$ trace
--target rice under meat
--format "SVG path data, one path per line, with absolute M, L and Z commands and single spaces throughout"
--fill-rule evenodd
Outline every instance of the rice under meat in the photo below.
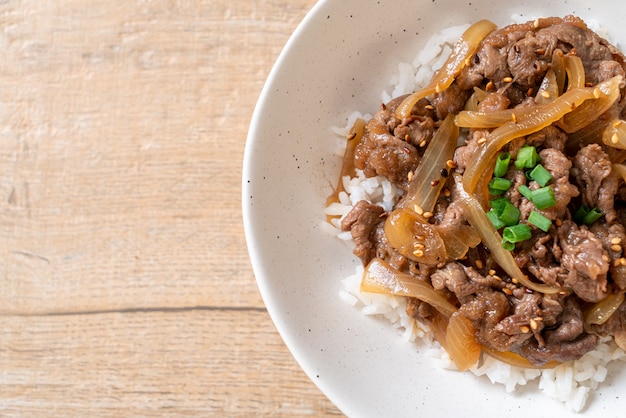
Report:
M 354 113 L 347 120 L 347 128 L 334 130 L 355 140 L 344 156 L 343 177 L 326 209 L 328 231 L 349 243 L 363 264 L 344 281 L 340 298 L 369 315 L 385 316 L 409 341 L 429 345 L 428 356 L 445 368 L 463 368 L 505 386 L 507 393 L 534 380 L 539 390 L 577 412 L 583 409 L 591 393 L 606 377 L 610 362 L 626 359 L 626 261 L 621 244 L 626 245 L 626 188 L 622 172 L 626 172 L 626 123 L 623 134 L 625 57 L 578 18 L 569 16 L 524 22 L 495 30 L 486 28 L 471 53 L 451 67 L 458 46 L 477 25 L 450 28 L 434 36 L 411 64 L 401 62 L 388 90 L 380 95 L 384 105 L 373 116 Z M 368 122 L 357 130 L 358 119 Z

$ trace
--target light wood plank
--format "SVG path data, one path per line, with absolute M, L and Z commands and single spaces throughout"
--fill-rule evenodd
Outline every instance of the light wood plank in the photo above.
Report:
M 192 310 L 188 311 L 113 313 L 24 317 L 0 317 L 4 337 L 0 343 L 0 416 L 90 416 L 109 417 L 132 416 L 293 416 L 338 415 L 336 408 L 318 393 L 291 358 L 265 312 L 257 310 Z
M 3 312 L 57 312 L 154 307 L 262 305 L 250 269 L 241 222 L 241 163 L 249 119 L 267 73 L 287 38 L 312 1 L 295 4 L 284 2 L 126 2 L 115 6 L 102 2 L 69 1 L 14 3 L 0 5 L 7 29 L 0 40 L 6 57 L 0 63 L 0 174 L 0 299 Z

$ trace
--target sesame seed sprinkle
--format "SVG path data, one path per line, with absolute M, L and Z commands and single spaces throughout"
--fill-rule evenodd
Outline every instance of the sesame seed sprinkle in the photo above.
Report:
M 413 253 L 414 256 L 419 258 L 424 256 L 424 251 L 420 249 L 416 250 Z

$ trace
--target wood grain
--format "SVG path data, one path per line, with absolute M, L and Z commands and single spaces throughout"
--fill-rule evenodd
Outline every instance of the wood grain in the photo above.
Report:
M 0 246 L 0 416 L 326 416 L 341 415 L 300 370 L 278 336 L 259 295 L 249 263 L 241 219 L 241 166 L 248 123 L 266 76 L 290 34 L 315 2 L 311 0 L 249 2 L 245 0 L 99 2 L 94 0 L 0 1 Z

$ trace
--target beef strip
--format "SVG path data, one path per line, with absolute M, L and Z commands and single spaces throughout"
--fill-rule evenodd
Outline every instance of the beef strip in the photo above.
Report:
M 591 208 L 597 207 L 603 211 L 606 221 L 611 222 L 616 219 L 616 214 L 614 208 L 614 197 L 617 192 L 619 184 L 619 180 L 615 174 L 612 174 L 612 163 L 600 145 L 596 144 L 590 144 L 583 148 L 574 156 L 572 172 L 580 186 L 584 191 L 582 198 L 583 204 Z
M 605 222 L 597 221 L 590 227 L 590 231 L 598 237 L 602 243 L 603 247 L 609 258 L 609 275 L 611 280 L 618 288 L 622 290 L 626 289 L 626 267 L 621 261 L 623 253 L 622 244 L 626 246 L 626 232 L 623 224 L 616 222 L 610 225 Z
M 563 282 L 564 286 L 572 290 L 582 299 L 589 302 L 598 302 L 607 296 L 607 287 L 608 257 L 599 238 L 584 226 L 579 227 L 567 219 L 557 231 L 560 246 L 563 252 L 560 262 L 567 274 Z
M 502 292 L 486 289 L 477 294 L 472 300 L 462 305 L 459 310 L 461 314 L 472 321 L 477 330 L 477 339 L 480 343 L 493 348 L 499 351 L 508 351 L 513 343 L 508 336 L 495 328 L 498 323 L 509 315 L 511 310 L 511 305 L 507 297 Z
M 572 297 L 567 297 L 561 305 L 562 309 L 558 319 L 558 327 L 550 328 L 546 315 L 547 310 L 542 310 L 543 315 L 543 322 L 546 327 L 543 332 L 543 343 L 538 339 L 528 339 L 519 349 L 520 354 L 526 357 L 535 364 L 540 365 L 545 364 L 553 359 L 562 362 L 578 359 L 588 352 L 596 348 L 599 340 L 597 336 L 585 332 L 583 324 L 582 311 L 579 304 L 576 299 Z
M 355 255 L 361 259 L 364 265 L 368 264 L 370 260 L 376 256 L 376 247 L 374 237 L 377 225 L 381 224 L 381 217 L 385 211 L 381 206 L 375 205 L 363 200 L 358 202 L 348 214 L 343 219 L 341 225 L 342 230 L 351 232 L 352 237 L 356 245 L 353 251 Z

